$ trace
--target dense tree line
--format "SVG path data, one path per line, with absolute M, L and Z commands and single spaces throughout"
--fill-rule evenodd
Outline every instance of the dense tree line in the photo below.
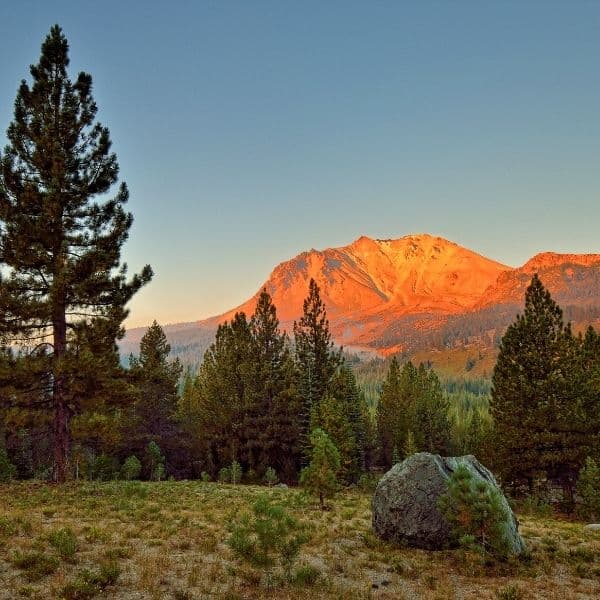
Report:
M 366 470 L 389 467 L 412 452 L 473 453 L 499 471 L 505 481 L 530 485 L 541 478 L 557 479 L 571 496 L 584 463 L 593 479 L 600 449 L 600 336 L 591 328 L 576 336 L 536 274 L 527 290 L 524 313 L 509 325 L 501 340 L 488 411 L 486 381 L 442 383 L 430 367 L 396 359 L 374 362 L 381 386 L 357 367 L 362 387 L 347 356 L 334 346 L 317 282 L 310 280 L 301 318 L 294 324 L 292 339 L 280 328 L 275 305 L 265 289 L 259 296 L 253 315 L 238 314 L 220 326 L 198 369 L 184 373 L 180 362 L 169 358 L 171 350 L 163 330 L 155 321 L 141 340 L 139 355 L 130 357 L 127 369 L 121 364 L 116 343 L 122 336 L 127 302 L 153 276 L 149 265 L 129 280 L 119 255 L 133 222 L 125 207 L 129 194 L 123 182 L 113 198 L 105 198 L 119 177 L 108 130 L 97 122 L 90 75 L 81 72 L 73 83 L 68 76 L 68 43 L 57 25 L 43 43 L 39 63 L 31 67 L 32 86 L 22 81 L 15 103 L 14 119 L 7 131 L 8 144 L 0 158 L 0 479 L 38 477 L 62 482 L 71 477 L 108 478 L 220 477 L 226 472 L 233 479 L 297 482 L 301 472 L 318 488 L 333 485 L 311 462 L 319 455 L 345 483 L 357 482 Z M 498 316 L 482 311 L 470 316 L 465 334 L 484 335 Z M 406 320 L 391 326 L 390 336 L 405 332 Z M 447 335 L 449 323 L 435 335 Z
M 332 342 L 325 309 L 316 283 L 311 280 L 301 319 L 295 324 L 293 341 L 280 329 L 275 307 L 268 293 L 264 289 L 258 299 L 255 312 L 249 320 L 242 312 L 219 327 L 214 344 L 207 351 L 197 376 L 186 378 L 180 405 L 180 416 L 193 443 L 193 461 L 195 473 L 204 471 L 214 477 L 222 467 L 237 461 L 250 478 L 261 479 L 270 466 L 284 481 L 296 481 L 301 467 L 307 463 L 310 431 L 318 426 L 328 433 L 341 453 L 341 475 L 348 481 L 357 479 L 364 465 L 364 427 L 361 395 L 352 372 L 345 364 Z
M 564 325 L 562 312 L 536 274 L 527 290 L 524 311 L 508 329 L 501 343 L 500 352 L 493 376 L 491 411 L 494 422 L 495 464 L 507 480 L 515 482 L 526 482 L 531 488 L 536 480 L 545 477 L 558 480 L 568 494 L 572 495 L 578 473 L 588 456 L 597 458 L 600 446 L 600 337 L 590 326 L 584 335 L 574 335 L 569 324 Z

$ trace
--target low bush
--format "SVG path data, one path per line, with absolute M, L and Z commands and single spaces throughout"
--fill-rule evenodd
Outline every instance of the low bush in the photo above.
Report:
M 59 596 L 65 600 L 88 600 L 103 592 L 108 587 L 116 583 L 120 575 L 120 569 L 117 564 L 113 562 L 101 564 L 99 571 L 93 571 L 85 570 L 79 573 L 75 580 L 69 583 L 63 587 Z
M 528 496 L 520 502 L 519 501 L 518 508 L 520 513 L 541 518 L 548 518 L 552 516 L 554 511 L 552 507 L 549 503 L 538 497 L 534 496 Z
M 588 457 L 584 466 L 580 471 L 577 486 L 577 494 L 578 498 L 577 513 L 579 517 L 586 520 L 590 520 L 595 522 L 600 519 L 600 468 L 594 459 Z
M 127 458 L 122 466 L 121 471 L 121 478 L 128 481 L 135 480 L 139 479 L 142 469 L 142 465 L 138 458 L 134 455 L 132 455 Z
M 50 532 L 48 535 L 48 540 L 52 546 L 56 549 L 62 559 L 68 561 L 72 561 L 77 551 L 77 540 L 75 535 L 70 528 L 63 528 Z
M 30 582 L 39 580 L 46 576 L 55 572 L 59 565 L 59 561 L 56 557 L 47 555 L 39 551 L 27 552 L 16 551 L 11 558 L 12 564 L 17 568 L 23 571 L 26 578 Z
M 282 567 L 286 577 L 290 578 L 292 568 L 302 546 L 307 540 L 301 525 L 280 506 L 271 503 L 267 495 L 260 495 L 252 507 L 252 514 L 243 514 L 230 528 L 230 536 L 227 541 L 234 554 L 255 566 L 269 572 L 276 566 Z
M 0 483 L 5 483 L 9 482 L 15 478 L 17 473 L 17 470 L 14 464 L 10 461 L 5 448 L 0 446 Z

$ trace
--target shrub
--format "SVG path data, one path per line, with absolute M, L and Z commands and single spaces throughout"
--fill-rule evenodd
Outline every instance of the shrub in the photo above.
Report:
M 264 480 L 270 488 L 271 487 L 277 484 L 279 480 L 279 479 L 276 472 L 274 468 L 270 467 L 269 466 L 266 470 L 264 477 Z
M 580 517 L 584 519 L 595 520 L 600 519 L 600 468 L 594 459 L 588 457 L 583 468 L 580 471 L 577 486 L 577 494 L 579 498 L 579 503 L 577 508 L 577 512 Z
M 59 563 L 58 559 L 52 556 L 48 556 L 41 552 L 24 552 L 16 551 L 12 556 L 11 561 L 15 567 L 24 571 L 25 576 L 28 581 L 36 581 L 47 575 L 54 573 L 58 567 Z
M 144 499 L 148 497 L 148 490 L 147 486 L 137 481 L 133 481 L 125 483 L 121 486 L 120 491 L 121 496 L 128 498 L 137 498 Z
M 5 448 L 0 446 L 0 482 L 3 483 L 9 482 L 15 478 L 17 470 L 14 464 L 10 461 Z
M 155 441 L 150 441 L 146 449 L 148 460 L 150 478 L 154 481 L 161 481 L 165 475 L 165 467 L 164 465 L 165 459 L 159 446 Z
M 318 580 L 321 574 L 317 568 L 311 565 L 300 565 L 294 572 L 292 578 L 292 582 L 296 585 L 303 587 L 305 586 L 312 585 Z
M 498 558 L 507 557 L 510 549 L 506 528 L 509 518 L 500 493 L 491 485 L 484 481 L 476 481 L 466 466 L 460 465 L 449 478 L 447 491 L 439 497 L 438 504 L 441 513 L 449 524 L 455 541 L 463 548 L 485 552 Z
M 266 495 L 261 495 L 252 506 L 252 515 L 244 514 L 230 527 L 230 536 L 227 541 L 228 545 L 237 556 L 247 561 L 254 566 L 269 571 L 278 564 L 289 578 L 293 564 L 298 556 L 301 547 L 307 540 L 299 523 L 280 506 L 272 504 Z
M 135 480 L 139 479 L 141 473 L 142 467 L 141 463 L 135 455 L 132 455 L 127 458 L 122 466 L 121 471 L 121 478 L 127 481 Z
M 226 483 L 230 482 L 231 478 L 231 472 L 229 468 L 227 467 L 223 467 L 219 470 L 218 479 L 220 483 Z
M 234 460 L 231 465 L 230 468 L 231 483 L 235 485 L 241 481 L 242 475 L 242 467 L 238 461 Z
M 77 551 L 77 540 L 75 535 L 70 528 L 62 528 L 49 533 L 48 538 L 51 545 L 56 549 L 63 560 L 72 561 Z
M 319 497 L 321 509 L 325 509 L 325 498 L 330 497 L 334 494 L 338 487 L 337 478 L 337 474 L 340 468 L 340 456 L 337 449 L 327 434 L 322 430 L 318 428 L 312 431 L 310 437 L 310 442 L 312 447 L 311 454 L 311 461 L 308 467 L 302 469 L 300 480 L 301 484 L 307 488 L 309 492 Z
M 496 595 L 497 600 L 521 600 L 524 596 L 522 591 L 517 586 L 513 585 L 509 585 L 497 590 Z
M 244 481 L 249 484 L 255 484 L 259 483 L 260 479 L 258 474 L 255 469 L 250 468 L 244 475 Z
M 357 486 L 362 490 L 369 493 L 373 493 L 375 490 L 379 480 L 380 476 L 374 473 L 363 473 L 359 478 Z
M 18 527 L 16 521 L 6 516 L 0 516 L 0 537 L 9 537 L 15 535 L 18 531 Z
M 551 505 L 544 500 L 535 496 L 528 496 L 519 503 L 519 511 L 523 514 L 544 518 L 548 518 L 552 516 L 554 511 Z
M 116 478 L 118 470 L 118 465 L 116 459 L 106 454 L 103 453 L 95 457 L 93 455 L 88 461 L 87 468 L 88 478 L 91 480 L 108 481 Z
M 113 562 L 109 562 L 101 565 L 99 571 L 95 572 L 87 570 L 80 572 L 76 579 L 72 582 L 63 587 L 60 593 L 60 597 L 66 600 L 86 600 L 90 599 L 104 591 L 109 586 L 115 584 L 120 575 L 120 570 L 117 564 Z

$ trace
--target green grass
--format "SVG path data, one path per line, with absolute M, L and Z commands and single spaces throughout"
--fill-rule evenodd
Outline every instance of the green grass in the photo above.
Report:
M 50 599 L 112 598 L 116 599 L 223 598 L 420 598 L 434 600 L 456 597 L 469 598 L 535 598 L 600 598 L 600 532 L 585 531 L 581 523 L 553 518 L 545 508 L 526 506 L 528 514 L 519 514 L 521 529 L 531 552 L 521 560 L 487 565 L 479 557 L 455 551 L 433 552 L 396 548 L 377 538 L 371 531 L 370 493 L 356 489 L 343 491 L 331 501 L 332 511 L 320 512 L 315 501 L 300 490 L 199 482 L 126 482 L 85 483 L 56 486 L 18 482 L 0 486 L 0 600 L 21 598 Z M 259 567 L 237 557 L 227 543 L 230 522 L 237 516 L 248 512 L 261 493 L 283 508 L 306 530 L 308 539 L 288 577 L 273 577 Z

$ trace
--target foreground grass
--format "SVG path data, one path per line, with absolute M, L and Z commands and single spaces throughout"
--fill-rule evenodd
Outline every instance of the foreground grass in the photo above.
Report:
M 357 491 L 340 492 L 330 511 L 322 512 L 300 490 L 190 482 L 135 483 L 75 483 L 59 487 L 35 483 L 18 483 L 0 486 L 0 599 L 30 598 L 79 600 L 96 597 L 121 599 L 270 598 L 404 598 L 408 599 L 483 598 L 514 600 L 521 598 L 600 598 L 600 532 L 586 532 L 581 523 L 521 516 L 521 531 L 532 553 L 525 559 L 502 565 L 485 564 L 476 557 L 455 552 L 429 552 L 396 548 L 375 538 L 371 532 L 370 495 Z M 260 493 L 266 493 L 307 526 L 309 541 L 303 549 L 292 580 L 286 583 L 269 583 L 262 573 L 235 559 L 226 543 L 230 519 L 248 508 Z

